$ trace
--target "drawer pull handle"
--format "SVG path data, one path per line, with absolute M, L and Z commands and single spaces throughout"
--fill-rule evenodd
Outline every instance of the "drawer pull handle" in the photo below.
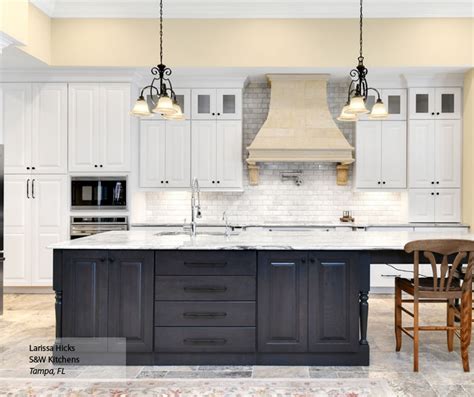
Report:
M 393 278 L 400 277 L 402 276 L 400 274 L 396 275 L 382 274 L 381 273 L 381 277 Z
M 227 291 L 227 287 L 215 286 L 196 286 L 198 287 L 192 286 L 186 286 L 183 288 L 185 292 L 189 292 L 208 293 L 212 293 L 225 292 Z
M 193 268 L 220 268 L 225 267 L 227 263 L 226 262 L 206 263 L 189 262 L 185 262 L 184 264 L 186 267 Z
M 227 340 L 223 338 L 211 338 L 213 339 L 207 338 L 188 338 L 183 340 L 184 344 L 189 345 L 225 345 L 227 342 Z
M 228 313 L 224 312 L 185 312 L 184 314 L 183 312 L 183 317 L 187 318 L 191 318 L 196 319 L 194 318 L 203 319 L 209 319 L 226 317 Z

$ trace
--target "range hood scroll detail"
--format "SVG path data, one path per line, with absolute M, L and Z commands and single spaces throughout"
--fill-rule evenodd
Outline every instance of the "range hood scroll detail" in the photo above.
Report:
M 350 145 L 335 123 L 329 111 L 327 103 L 327 82 L 330 75 L 312 74 L 272 74 L 267 76 L 271 85 L 271 94 L 270 107 L 267 119 L 248 148 L 249 156 L 247 160 L 250 184 L 255 185 L 259 183 L 259 167 L 256 163 L 267 162 L 330 162 L 337 163 L 337 185 L 347 185 L 349 164 L 354 163 L 353 154 L 354 148 Z

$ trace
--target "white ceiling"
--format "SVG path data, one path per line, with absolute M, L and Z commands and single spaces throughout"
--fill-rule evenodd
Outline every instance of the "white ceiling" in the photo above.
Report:
M 351 18 L 358 17 L 359 0 L 164 0 L 165 17 L 172 18 Z M 157 17 L 159 0 L 29 0 L 51 17 L 62 18 L 153 18 Z M 364 12 L 367 17 L 378 18 L 465 17 L 474 17 L 474 0 L 364 0 Z

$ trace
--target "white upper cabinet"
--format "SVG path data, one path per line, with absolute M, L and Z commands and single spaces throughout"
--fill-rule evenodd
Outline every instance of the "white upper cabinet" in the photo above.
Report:
M 83 171 L 88 172 L 98 170 L 99 162 L 100 125 L 99 120 L 99 84 L 95 84 L 76 83 L 69 85 L 69 171 Z
M 130 85 L 125 83 L 75 83 L 69 85 L 69 171 L 74 172 L 129 172 L 130 168 Z
M 407 93 L 406 89 L 380 89 L 381 98 L 389 114 L 388 118 L 384 121 L 392 121 L 407 120 Z M 377 99 L 377 94 L 370 90 L 367 98 L 366 105 L 367 109 L 371 110 Z M 361 121 L 369 120 L 369 114 L 360 114 L 359 117 Z M 370 120 L 374 122 L 379 122 L 376 120 Z
M 461 185 L 461 174 L 462 160 L 461 145 L 462 139 L 461 120 L 441 120 L 436 122 L 435 127 L 435 186 L 442 188 L 459 188 Z
M 30 172 L 31 166 L 31 146 L 32 108 L 31 98 L 32 96 L 32 88 L 30 83 L 5 83 L 1 85 L 1 128 L 5 150 L 4 165 L 6 174 L 21 173 L 25 173 Z
M 184 188 L 190 186 L 190 152 L 191 148 L 190 121 L 171 121 L 147 120 L 141 121 L 140 130 L 140 187 L 145 188 Z
M 130 86 L 127 84 L 101 84 L 99 93 L 100 101 L 100 137 L 101 141 L 99 145 L 100 151 L 100 165 L 106 172 L 126 172 L 130 170 L 130 158 L 131 154 L 130 143 Z
M 196 177 L 203 188 L 226 189 L 230 188 L 237 189 L 242 189 L 242 126 L 241 121 L 198 121 L 192 123 L 192 157 L 191 178 Z
M 459 120 L 416 120 L 410 121 L 409 140 L 409 187 L 414 188 L 459 188 L 461 185 L 461 124 Z
M 216 141 L 217 123 L 214 121 L 193 121 L 192 126 L 192 151 L 191 156 L 192 160 L 191 175 L 192 179 L 197 178 L 201 188 L 209 188 L 216 187 L 216 174 L 217 146 Z
M 409 106 L 410 119 L 459 119 L 461 116 L 461 88 L 415 88 L 410 89 Z
M 217 154 L 216 165 L 216 182 L 219 188 L 233 188 L 242 186 L 242 176 L 243 172 L 242 161 L 242 126 L 240 121 L 230 121 L 226 122 L 218 122 L 216 134 L 216 150 Z
M 32 146 L 31 159 L 31 164 L 34 173 L 49 174 L 67 174 L 67 85 L 60 83 L 49 83 L 45 84 L 32 84 L 33 97 L 32 118 L 32 135 L 31 142 Z
M 435 206 L 435 191 L 430 189 L 410 189 L 408 194 L 409 198 L 409 222 L 434 222 Z
M 185 119 L 188 120 L 191 118 L 191 89 L 175 89 L 176 97 L 177 101 L 180 106 L 182 111 L 185 116 Z M 144 95 L 147 99 L 148 105 L 149 103 L 150 110 L 154 107 L 148 91 L 145 89 Z M 166 120 L 159 114 L 153 114 L 152 116 L 145 118 L 148 120 Z
M 373 122 L 361 121 L 357 123 L 356 140 L 356 160 L 355 164 L 356 168 L 355 174 L 356 178 L 356 188 L 380 188 L 382 179 L 381 173 L 382 169 L 381 165 L 382 155 L 382 126 L 381 122 Z
M 192 89 L 192 118 L 195 120 L 207 120 L 211 119 L 224 120 L 238 120 L 242 118 L 242 89 Z
M 356 188 L 367 189 L 401 189 L 406 188 L 406 124 L 402 121 L 388 121 L 386 122 L 362 121 L 357 123 L 356 142 L 356 169 L 355 173 L 356 177 Z
M 435 184 L 435 122 L 434 120 L 415 120 L 409 122 L 408 162 L 409 186 L 412 188 L 432 188 Z
M 10 174 L 32 173 L 39 174 L 62 174 L 67 172 L 67 85 L 60 83 L 31 83 L 17 84 L 7 83 L 0 86 L 1 119 L 1 128 L 5 146 L 5 173 Z

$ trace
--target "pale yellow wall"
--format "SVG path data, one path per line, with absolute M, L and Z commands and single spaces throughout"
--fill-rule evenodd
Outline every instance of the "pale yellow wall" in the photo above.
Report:
M 349 67 L 353 65 L 358 54 L 358 21 L 353 19 L 295 20 L 237 20 L 165 20 L 165 62 L 175 67 Z M 374 19 L 365 21 L 365 55 L 369 66 L 376 67 L 417 66 L 421 67 L 442 66 L 472 66 L 472 19 L 448 19 Z M 52 64 L 60 66 L 149 66 L 158 62 L 158 25 L 155 19 L 54 19 L 52 23 Z
M 28 0 L 0 0 L 0 32 L 4 32 L 16 40 L 21 43 L 26 43 L 28 39 L 28 6 L 29 8 Z
M 20 48 L 25 52 L 42 61 L 48 64 L 51 64 L 51 19 L 39 9 L 30 4 L 28 12 L 28 39 L 26 45 Z
M 463 221 L 468 224 L 474 227 L 474 68 L 465 74 L 464 87 L 463 128 Z

